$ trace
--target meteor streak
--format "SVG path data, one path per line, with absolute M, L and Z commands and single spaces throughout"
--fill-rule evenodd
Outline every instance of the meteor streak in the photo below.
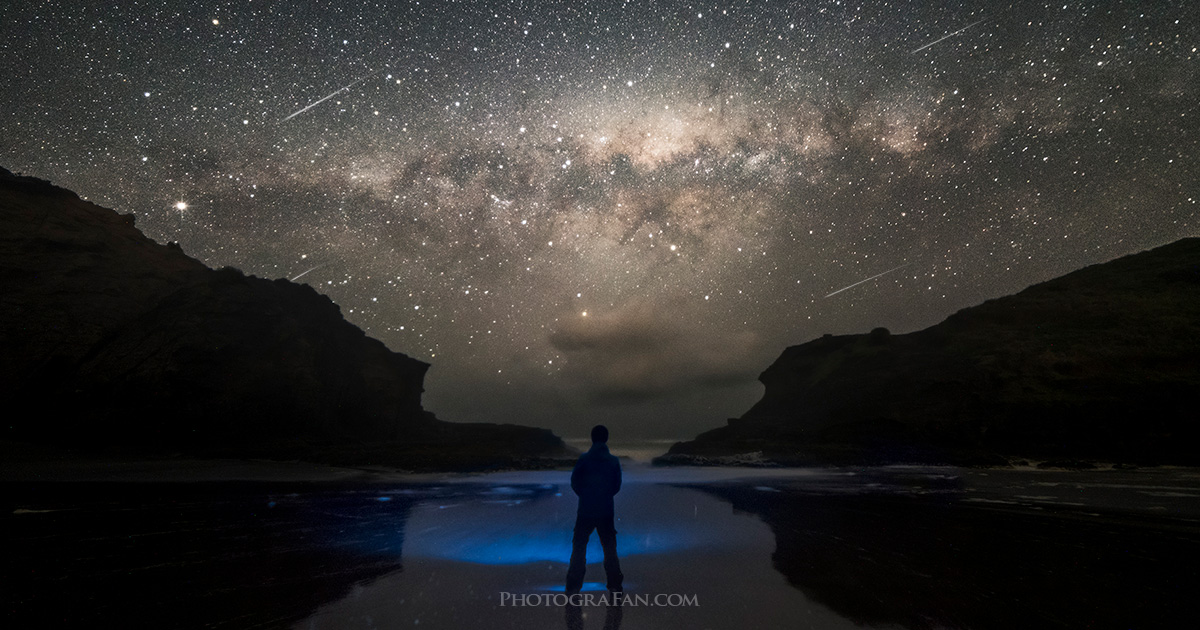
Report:
M 824 297 L 827 298 L 854 287 L 892 272 L 910 265 L 912 263 L 907 263 L 894 268 L 893 268 L 876 275 L 852 284 L 831 293 Z
M 915 53 L 930 47 L 936 44 L 960 33 L 980 23 L 985 20 L 979 20 L 960 29 L 922 46 L 910 52 Z
M 325 264 L 321 264 L 313 267 L 291 278 L 290 277 L 290 281 L 294 282 L 305 275 L 315 270 L 325 266 Z
M 376 73 L 374 71 L 363 76 L 349 84 L 326 96 L 308 105 L 284 118 L 281 122 L 285 122 L 309 110 L 323 102 L 351 88 Z

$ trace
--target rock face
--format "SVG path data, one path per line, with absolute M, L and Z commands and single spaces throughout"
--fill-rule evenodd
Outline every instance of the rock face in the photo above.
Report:
M 1200 397 L 1200 239 L 1189 238 L 1149 251 L 1095 265 L 957 313 L 929 329 L 897 336 L 879 328 L 866 335 L 827 336 L 788 349 L 759 378 L 766 388 L 762 401 L 728 425 L 675 445 L 661 463 L 708 461 L 743 453 L 761 453 L 760 459 L 796 464 L 835 464 L 899 462 L 1002 463 L 1012 457 L 1051 460 L 1092 460 L 1137 463 L 1200 464 L 1196 402 Z
M 343 319 L 337 305 L 308 286 L 247 276 L 232 267 L 214 271 L 184 254 L 176 244 L 159 245 L 136 230 L 133 218 L 83 201 L 72 192 L 0 169 L 0 399 L 4 407 L 3 439 L 147 452 L 284 456 L 404 464 L 388 454 L 406 451 L 433 466 L 478 438 L 495 446 L 497 458 L 532 457 L 562 450 L 562 442 L 548 431 L 511 426 L 459 425 L 441 422 L 421 408 L 422 383 L 428 364 L 391 351 Z M 470 457 L 487 459 L 477 445 Z

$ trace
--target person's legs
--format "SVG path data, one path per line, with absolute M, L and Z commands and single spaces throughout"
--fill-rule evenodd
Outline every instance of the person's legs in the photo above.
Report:
M 566 579 L 566 594 L 577 593 L 581 590 L 586 569 L 586 550 L 591 531 L 595 528 L 595 524 L 588 519 L 582 518 L 577 518 L 573 534 L 572 547 L 572 552 Z
M 620 568 L 616 545 L 616 531 L 611 517 L 596 525 L 596 529 L 604 554 L 604 567 L 606 575 L 608 591 L 616 592 L 622 590 L 623 578 Z

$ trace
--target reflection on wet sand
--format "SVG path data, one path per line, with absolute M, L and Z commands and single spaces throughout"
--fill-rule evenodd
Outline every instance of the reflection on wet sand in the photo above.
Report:
M 573 503 L 552 484 L 518 485 L 513 478 L 454 505 L 425 503 L 412 510 L 405 570 L 363 588 L 356 599 L 323 606 L 303 627 L 368 627 L 366 609 L 371 621 L 451 628 L 485 618 L 491 627 L 595 627 L 603 615 L 605 627 L 641 628 L 842 627 L 971 628 L 1054 627 L 1164 627 L 1188 618 L 1187 603 L 1200 581 L 1200 507 L 1194 500 L 1200 479 L 1189 471 L 1105 471 L 1101 472 L 989 471 L 901 467 L 853 470 L 763 471 L 760 477 L 724 480 L 710 472 L 641 470 L 621 498 L 620 547 L 629 558 L 626 589 L 634 593 L 698 593 L 700 606 L 692 608 L 565 606 L 557 623 L 548 607 L 507 607 L 496 603 L 497 593 L 562 593 L 561 574 L 569 550 Z M 604 572 L 593 562 L 587 575 L 598 581 Z M 604 592 L 601 582 L 590 582 L 584 591 Z M 782 576 L 795 590 L 780 588 Z M 400 604 L 386 598 L 404 594 Z
M 227 482 L 223 483 L 127 483 L 9 484 L 2 486 L 5 510 L 0 519 L 4 558 L 0 572 L 0 619 L 7 628 L 62 627 L 93 628 L 237 628 L 285 626 L 309 616 L 321 603 L 343 598 L 354 585 L 400 570 L 405 519 L 415 499 L 403 496 L 383 496 L 358 486 Z
M 605 607 L 603 630 L 620 630 L 624 608 L 620 605 L 610 604 Z M 569 604 L 564 607 L 567 630 L 583 630 L 584 626 L 583 615 L 583 608 L 579 605 Z
M 908 628 L 998 628 L 1045 627 L 1082 628 L 1185 627 L 1195 617 L 1190 602 L 1200 583 L 1200 509 L 1184 490 L 1196 482 L 1170 473 L 1078 473 L 1045 474 L 1011 470 L 994 473 L 967 473 L 969 477 L 877 470 L 837 489 L 810 483 L 778 481 L 756 488 L 741 484 L 714 484 L 702 489 L 729 502 L 736 510 L 758 515 L 770 526 L 777 542 L 772 564 L 806 595 L 861 625 L 898 625 Z
M 605 605 L 604 618 L 604 630 L 620 630 L 620 621 L 624 616 L 624 608 L 616 604 Z M 572 604 L 568 604 L 562 608 L 566 614 L 566 630 L 583 630 L 583 607 Z
M 774 548 L 770 530 L 755 516 L 735 513 L 726 502 L 696 490 L 639 480 L 635 473 L 618 496 L 618 538 L 627 596 L 645 596 L 616 609 L 602 604 L 565 607 L 564 582 L 577 503 L 566 484 L 543 483 L 554 479 L 554 474 L 527 474 L 476 486 L 472 495 L 464 491 L 452 501 L 425 500 L 409 513 L 403 570 L 358 587 L 348 598 L 323 606 L 297 627 L 310 629 L 390 627 L 453 628 L 479 627 L 502 628 L 620 627 L 624 630 L 684 628 L 794 627 L 795 623 L 823 628 L 851 628 L 855 625 L 822 606 L 812 604 L 771 566 L 770 555 Z M 605 595 L 598 541 L 592 540 L 583 594 Z M 699 605 L 661 598 L 655 603 L 654 595 L 685 595 Z M 525 595 L 523 605 L 512 605 L 512 594 Z
M 1200 473 L 1184 470 L 1067 472 L 983 471 L 923 468 L 747 471 L 632 468 L 618 500 L 618 535 L 627 595 L 650 597 L 618 607 L 561 602 L 576 506 L 562 472 L 546 471 L 427 481 L 399 478 L 363 483 L 81 483 L 8 485 L 1 524 L 5 549 L 2 600 L 5 626 L 391 628 L 620 628 L 624 630 L 687 628 L 838 628 L 1191 627 L 1190 601 L 1200 582 Z M 583 595 L 605 595 L 598 543 L 593 538 Z M 654 595 L 693 597 L 691 604 L 654 605 Z

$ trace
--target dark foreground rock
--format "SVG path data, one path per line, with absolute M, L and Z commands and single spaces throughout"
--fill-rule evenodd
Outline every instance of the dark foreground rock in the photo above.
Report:
M 135 228 L 133 218 L 81 200 L 72 192 L 0 169 L 0 408 L 4 409 L 3 439 L 60 445 L 84 451 L 299 458 L 336 463 L 395 465 L 410 468 L 491 468 L 528 464 L 567 453 L 562 441 L 547 430 L 507 425 L 457 425 L 439 421 L 420 406 L 427 363 L 393 352 L 343 319 L 338 306 L 308 286 L 248 276 L 233 268 L 213 270 L 184 254 L 176 244 L 156 244 Z
M 1043 460 L 1124 462 L 1138 464 L 1200 464 L 1200 451 L 1194 448 L 1200 433 L 1194 409 L 1200 390 L 1200 239 L 1192 238 L 1094 266 L 958 312 L 936 326 L 910 334 L 892 335 L 882 328 L 862 335 L 826 336 L 789 349 L 759 377 L 766 389 L 763 399 L 738 420 L 675 446 L 658 463 L 712 463 L 769 462 L 799 465 L 919 462 L 992 465 L 1014 457 Z

